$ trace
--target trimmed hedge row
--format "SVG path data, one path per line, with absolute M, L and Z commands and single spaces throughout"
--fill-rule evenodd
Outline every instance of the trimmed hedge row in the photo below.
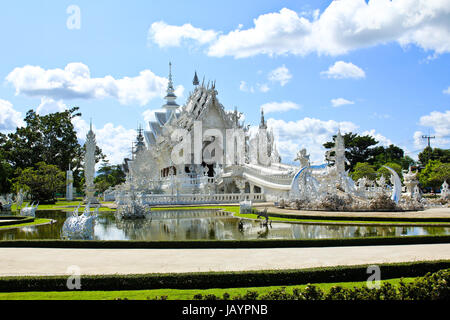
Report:
M 367 269 L 368 265 L 360 265 L 358 266 L 344 266 L 291 270 L 248 271 L 244 272 L 213 272 L 191 273 L 165 274 L 121 275 L 81 276 L 81 289 L 85 291 L 100 290 L 104 291 L 117 290 L 142 290 L 168 288 L 179 289 L 235 288 L 240 287 L 273 286 L 286 285 L 298 285 L 310 283 L 344 282 L 363 281 L 368 279 Z M 8 277 L 0 278 L 0 292 L 49 291 L 68 291 L 67 286 L 68 276 L 49 276 L 45 277 Z M 450 260 L 439 260 L 441 261 L 385 264 L 380 264 L 381 279 L 385 279 L 405 277 L 417 277 L 443 269 L 450 268 Z
M 131 249 L 142 248 L 167 249 L 186 248 L 190 249 L 197 248 L 277 248 L 308 247 L 360 246 L 377 245 L 398 245 L 427 244 L 450 243 L 450 235 L 444 235 L 430 236 L 426 235 L 424 236 L 386 237 L 378 237 L 335 239 L 307 239 L 303 240 L 299 239 L 277 239 L 263 240 L 259 239 L 253 240 L 206 240 L 184 241 L 148 241 L 126 240 L 4 240 L 0 241 L 0 247 L 19 247 L 54 248 L 125 248 Z
M 34 217 L 22 216 L 1 216 L 0 219 L 0 226 L 14 225 L 19 224 L 29 223 L 34 222 L 35 218 Z M 12 221 L 1 221 L 3 220 L 14 220 Z

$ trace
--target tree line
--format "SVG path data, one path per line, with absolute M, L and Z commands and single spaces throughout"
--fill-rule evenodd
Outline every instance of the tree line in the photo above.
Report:
M 423 151 L 418 154 L 418 162 L 405 154 L 404 150 L 399 147 L 392 144 L 386 147 L 378 145 L 378 141 L 373 137 L 369 135 L 363 136 L 350 132 L 343 135 L 346 150 L 345 155 L 349 163 L 345 165 L 352 179 L 356 181 L 363 177 L 373 181 L 382 176 L 386 178 L 390 176 L 389 171 L 382 166 L 386 165 L 393 169 L 403 178 L 402 170 L 408 170 L 410 166 L 417 171 L 420 185 L 424 191 L 435 191 L 439 190 L 444 181 L 450 181 L 450 149 L 431 148 L 427 146 Z M 327 149 L 333 148 L 335 144 L 336 135 L 334 135 L 332 141 L 326 142 L 323 146 Z M 334 152 L 331 152 L 332 157 Z
M 54 202 L 58 194 L 65 194 L 65 172 L 70 168 L 73 172 L 74 188 L 83 195 L 84 183 L 83 169 L 85 148 L 79 143 L 72 119 L 81 115 L 77 106 L 64 111 L 42 115 L 37 114 L 34 110 L 29 110 L 24 118 L 25 126 L 16 128 L 15 132 L 4 134 L 0 133 L 0 194 L 11 193 L 16 193 L 22 190 L 30 195 L 32 200 L 44 202 Z M 96 156 L 96 163 L 103 161 L 94 181 L 99 192 L 102 192 L 108 188 L 124 181 L 125 175 L 121 165 L 109 165 L 108 160 L 97 145 Z

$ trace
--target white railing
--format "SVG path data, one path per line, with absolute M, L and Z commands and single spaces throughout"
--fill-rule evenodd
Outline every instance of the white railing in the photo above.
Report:
M 241 201 L 247 201 L 260 202 L 265 201 L 264 195 L 260 193 L 237 193 L 233 194 L 185 194 L 175 195 L 157 194 L 143 195 L 140 200 L 144 205 L 156 205 L 179 204 L 209 204 L 232 203 L 237 203 Z

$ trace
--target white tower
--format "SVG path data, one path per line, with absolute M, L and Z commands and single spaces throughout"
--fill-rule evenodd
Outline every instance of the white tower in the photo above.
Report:
M 69 169 L 66 173 L 66 200 L 71 201 L 73 200 L 73 173 L 70 167 L 70 163 L 69 165 Z
M 166 104 L 162 106 L 164 107 L 162 108 L 166 109 L 166 116 L 167 120 L 171 117 L 172 113 L 173 113 L 178 109 L 179 105 L 175 101 L 177 97 L 174 93 L 174 89 L 172 79 L 171 67 L 171 63 L 169 61 L 169 80 L 167 90 L 167 95 L 165 96 L 166 102 Z
M 84 159 L 85 192 L 86 195 L 85 202 L 88 203 L 90 202 L 91 204 L 98 203 L 98 201 L 95 197 L 94 174 L 95 176 L 95 158 L 96 144 L 95 135 L 92 129 L 92 122 L 91 122 L 85 145 L 86 151 Z

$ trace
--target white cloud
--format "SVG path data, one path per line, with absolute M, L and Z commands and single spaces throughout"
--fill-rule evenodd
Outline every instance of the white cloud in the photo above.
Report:
M 42 116 L 45 115 L 52 113 L 61 112 L 67 109 L 68 109 L 66 104 L 64 104 L 62 100 L 60 100 L 56 101 L 50 98 L 44 97 L 43 98 L 42 96 L 40 105 L 36 108 L 36 113 Z
M 185 25 L 180 27 L 170 26 L 160 22 L 159 28 L 152 28 L 152 40 L 161 46 L 180 45 L 180 39 L 191 39 L 201 44 L 208 44 L 208 55 L 217 57 L 230 56 L 241 58 L 262 54 L 271 56 L 288 54 L 305 55 L 312 53 L 331 55 L 345 54 L 353 50 L 389 43 L 396 42 L 402 46 L 415 45 L 425 50 L 437 54 L 450 53 L 450 2 L 445 0 L 399 0 L 395 1 L 381 0 L 343 0 L 331 2 L 320 15 L 318 11 L 311 17 L 299 16 L 296 12 L 287 8 L 282 9 L 278 12 L 263 14 L 254 19 L 254 27 L 246 29 L 239 28 L 222 35 L 212 30 L 204 30 Z
M 324 142 L 331 141 L 333 135 L 340 129 L 342 133 L 350 132 L 355 132 L 358 126 L 351 122 L 339 122 L 332 120 L 325 121 L 313 118 L 306 118 L 295 121 L 287 121 L 270 118 L 268 121 L 268 127 L 273 129 L 276 139 L 276 143 L 283 161 L 289 163 L 294 159 L 297 152 L 302 148 L 306 148 L 311 157 L 311 161 L 315 164 L 320 164 L 324 162 L 324 154 L 326 150 L 323 146 Z
M 253 86 L 249 86 L 246 81 L 242 81 L 241 80 L 239 88 L 241 90 L 239 91 L 248 92 L 254 93 L 254 89 Z
M 356 79 L 365 77 L 365 73 L 362 69 L 350 62 L 338 61 L 333 64 L 335 65 L 330 66 L 328 70 L 326 71 L 321 72 L 321 74 L 327 76 L 328 78 L 341 79 L 348 78 L 352 78 Z
M 202 29 L 193 27 L 191 24 L 185 24 L 181 26 L 175 26 L 169 25 L 162 21 L 152 23 L 148 33 L 149 39 L 156 43 L 160 47 L 176 47 L 181 45 L 182 40 L 186 39 L 190 39 L 195 41 L 200 45 L 208 43 L 216 39 L 218 33 L 212 30 L 202 30 Z
M 444 95 L 445 94 L 449 94 L 450 96 L 450 85 L 448 88 L 443 90 Z
M 5 79 L 15 87 L 16 94 L 24 94 L 30 96 L 48 97 L 55 100 L 68 99 L 92 99 L 115 98 L 122 104 L 127 105 L 137 103 L 141 105 L 147 104 L 151 99 L 164 96 L 168 81 L 166 78 L 157 76 L 151 70 L 142 70 L 137 77 L 124 77 L 120 79 L 116 79 L 109 75 L 102 78 L 92 78 L 88 67 L 82 63 L 68 63 L 64 69 L 50 69 L 46 70 L 38 66 L 33 66 L 27 65 L 23 67 L 15 68 Z M 177 86 L 177 94 L 182 94 L 184 89 L 182 86 Z
M 331 102 L 333 107 L 339 107 L 343 105 L 354 104 L 354 102 L 343 98 L 335 98 L 337 99 L 332 99 Z
M 439 147 L 443 147 L 448 148 L 450 143 L 450 109 L 444 112 L 434 111 L 427 115 L 421 117 L 419 121 L 419 125 L 426 127 L 431 127 L 435 133 L 430 135 L 436 137 L 432 141 L 432 146 Z M 416 131 L 414 134 L 414 141 L 416 147 L 424 147 L 427 143 L 426 139 L 421 138 L 423 137 L 421 136 L 426 134 L 421 131 Z
M 156 121 L 155 111 L 156 112 L 166 112 L 166 110 L 161 108 L 162 109 L 151 109 L 145 110 L 142 114 L 143 117 L 145 122 L 145 123 L 149 124 L 147 123 L 151 121 L 153 122 Z
M 286 68 L 284 64 L 283 66 L 277 68 L 273 70 L 269 73 L 268 78 L 271 81 L 275 82 L 279 82 L 281 86 L 283 86 L 287 84 L 292 77 L 292 76 L 287 68 Z
M 270 89 L 268 85 L 266 84 L 258 84 L 259 90 L 264 93 L 268 92 Z
M 21 112 L 15 110 L 10 102 L 6 100 L 0 99 L 0 132 L 7 132 L 14 131 L 17 127 L 21 127 L 25 125 L 24 121 L 23 121 Z
M 384 146 L 387 147 L 392 144 L 394 143 L 388 138 L 379 133 L 378 133 L 373 129 L 371 130 L 365 131 L 360 135 L 369 135 L 373 137 L 378 141 L 378 145 Z
M 261 106 L 261 109 L 265 111 L 263 112 L 266 114 L 277 112 L 285 112 L 291 110 L 297 110 L 301 108 L 301 106 L 293 102 L 289 101 L 284 101 L 282 102 L 272 102 L 266 103 Z
M 106 123 L 102 128 L 98 128 L 93 124 L 93 130 L 96 136 L 96 142 L 106 156 L 110 164 L 121 164 L 126 156 L 130 158 L 132 142 L 135 141 L 136 135 L 136 131 L 132 129 L 127 129 L 120 125 L 116 126 L 111 123 Z M 89 130 L 89 123 L 79 117 L 75 117 L 72 121 L 77 132 L 77 136 L 81 144 L 85 144 L 86 135 Z

